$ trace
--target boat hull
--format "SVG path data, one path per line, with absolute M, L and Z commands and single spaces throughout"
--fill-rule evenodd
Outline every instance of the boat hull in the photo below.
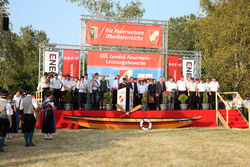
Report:
M 117 118 L 97 117 L 86 117 L 80 116 L 64 115 L 63 118 L 72 123 L 86 128 L 101 129 L 141 129 L 140 122 L 141 122 L 143 118 Z M 151 121 L 152 127 L 151 129 L 162 129 L 175 128 L 182 127 L 188 125 L 192 123 L 196 120 L 202 118 L 200 117 L 195 117 L 191 118 L 146 118 Z M 146 127 L 147 128 L 149 124 L 145 122 L 144 123 L 144 127 Z

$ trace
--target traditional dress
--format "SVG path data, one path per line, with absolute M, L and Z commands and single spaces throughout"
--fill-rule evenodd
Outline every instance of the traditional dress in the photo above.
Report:
M 44 111 L 43 122 L 42 129 L 42 133 L 48 134 L 49 133 L 55 133 L 56 131 L 55 119 L 54 114 L 53 107 L 52 107 L 54 104 L 53 99 L 52 99 L 48 97 L 48 98 L 44 100 L 43 105 L 45 109 Z

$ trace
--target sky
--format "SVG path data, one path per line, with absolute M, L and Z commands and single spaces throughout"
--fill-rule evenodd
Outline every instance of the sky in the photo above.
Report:
M 37 30 L 42 30 L 46 32 L 50 40 L 50 43 L 79 45 L 80 41 L 80 14 L 89 14 L 86 9 L 81 6 L 79 6 L 75 3 L 73 4 L 68 1 L 70 0 L 9 0 L 10 4 L 9 3 L 10 20 L 13 25 L 14 32 L 19 33 L 20 27 L 24 27 L 31 24 L 33 28 Z M 199 0 L 141 0 L 146 11 L 142 19 L 147 19 L 166 20 L 172 17 L 177 17 L 187 15 L 192 13 L 195 14 L 201 13 L 199 6 Z M 120 0 L 122 6 L 131 1 L 132 0 Z

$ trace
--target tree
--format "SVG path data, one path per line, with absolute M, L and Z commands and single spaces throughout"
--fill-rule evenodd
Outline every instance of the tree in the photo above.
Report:
M 193 14 L 189 14 L 191 15 L 186 15 L 182 17 L 175 17 L 177 18 L 170 17 L 169 21 L 168 38 L 168 49 L 171 50 L 187 50 L 191 51 L 195 50 L 194 43 L 195 45 L 194 33 L 192 30 L 188 29 L 187 28 L 188 24 L 193 21 L 196 20 L 196 16 Z
M 79 6 L 83 6 L 86 10 L 87 9 L 90 14 L 94 15 L 107 16 L 114 17 L 133 18 L 142 18 L 143 14 L 145 13 L 145 9 L 143 8 L 142 7 L 143 3 L 138 0 L 136 1 L 132 1 L 129 3 L 127 3 L 123 8 L 120 4 L 120 2 L 116 2 L 112 0 L 70 0 L 73 3 L 78 3 Z M 68 1 L 70 1 L 69 0 L 65 0 Z
M 205 62 L 202 67 L 205 68 L 205 77 L 212 76 L 216 76 L 220 82 L 220 84 L 222 91 L 237 91 L 243 94 L 250 93 L 249 86 L 250 82 L 249 73 L 250 62 L 249 51 L 249 23 L 250 25 L 249 16 L 249 0 L 219 0 L 215 1 L 209 0 L 201 0 L 200 3 L 203 10 L 207 16 L 199 18 L 195 21 L 189 24 L 189 29 L 192 29 L 195 33 L 195 48 L 203 51 L 203 55 Z
M 45 32 L 41 31 L 34 30 L 31 26 L 28 26 L 20 29 L 20 36 L 10 31 L 2 32 L 0 34 L 0 76 L 1 74 L 0 86 L 12 92 L 18 90 L 23 91 L 27 86 L 31 86 L 34 90 L 37 86 L 38 72 L 38 66 L 39 48 L 38 46 L 40 42 L 48 42 L 47 36 Z

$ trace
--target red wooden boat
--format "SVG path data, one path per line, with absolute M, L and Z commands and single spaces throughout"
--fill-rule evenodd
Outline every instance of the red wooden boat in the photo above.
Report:
M 190 118 L 153 118 L 155 117 L 145 119 L 143 118 L 130 118 L 110 117 L 103 117 L 83 116 L 65 115 L 62 117 L 68 121 L 74 124 L 88 128 L 99 129 L 141 129 L 145 130 L 156 129 L 160 129 L 175 128 L 182 127 L 188 125 L 192 123 L 196 120 L 201 118 L 201 116 Z

